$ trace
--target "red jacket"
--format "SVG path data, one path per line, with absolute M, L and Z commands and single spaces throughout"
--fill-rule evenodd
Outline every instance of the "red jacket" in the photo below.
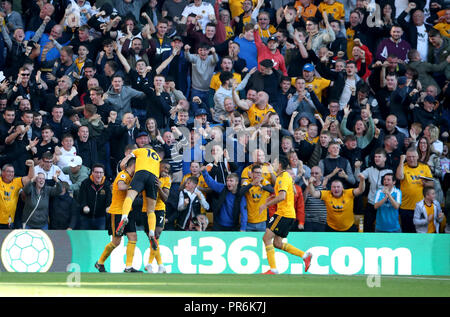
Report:
M 262 41 L 259 32 L 255 30 L 254 33 L 254 38 L 257 49 L 258 70 L 259 68 L 259 63 L 263 60 L 268 59 L 273 61 L 274 65 L 273 69 L 280 70 L 283 74 L 285 76 L 287 76 L 287 71 L 284 58 L 283 56 L 278 49 L 276 50 L 275 54 L 272 54 L 272 53 L 269 49 Z
M 295 184 L 296 194 L 294 197 L 294 205 L 296 213 L 296 220 L 297 220 L 299 224 L 304 225 L 305 219 L 304 199 L 301 187 Z M 277 209 L 277 205 L 273 205 L 268 207 L 269 214 L 269 218 L 273 216 L 275 213 Z M 275 194 L 273 194 L 269 197 L 271 197 L 275 196 Z

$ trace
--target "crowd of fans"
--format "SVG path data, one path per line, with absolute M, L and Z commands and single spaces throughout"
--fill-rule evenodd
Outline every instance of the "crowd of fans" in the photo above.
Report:
M 121 159 L 135 148 L 150 144 L 170 166 L 171 188 L 166 204 L 166 230 L 263 231 L 276 206 L 266 208 L 265 202 L 274 192 L 277 167 L 283 159 L 289 162 L 287 169 L 295 183 L 296 231 L 358 231 L 353 215 L 361 215 L 363 232 L 448 232 L 445 216 L 450 208 L 448 139 L 450 122 L 450 5 L 442 0 L 375 0 L 315 0 L 193 0 L 131 0 L 89 1 L 83 0 L 25 1 L 1 0 L 0 25 L 0 153 L 1 179 L 0 228 L 83 229 L 105 229 L 105 214 L 111 202 L 111 184 L 121 167 Z M 132 209 L 141 214 L 142 200 L 137 199 Z

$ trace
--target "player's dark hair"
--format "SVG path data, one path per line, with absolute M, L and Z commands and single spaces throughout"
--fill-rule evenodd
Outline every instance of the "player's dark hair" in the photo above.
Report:
M 127 167 L 131 166 L 136 163 L 136 158 L 134 157 L 132 157 L 127 161 L 126 166 Z
M 284 156 L 280 156 L 279 159 L 279 163 L 281 166 L 282 170 L 286 170 L 289 166 L 289 160 Z
M 262 166 L 258 164 L 254 164 L 251 169 L 252 173 L 255 169 L 261 169 L 262 167 Z

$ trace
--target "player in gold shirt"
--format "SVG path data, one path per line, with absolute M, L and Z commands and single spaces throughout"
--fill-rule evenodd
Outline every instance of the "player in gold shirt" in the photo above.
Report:
M 27 176 L 21 177 L 14 177 L 14 166 L 10 164 L 5 164 L 2 168 L 0 182 L 0 229 L 13 229 L 14 219 L 20 192 L 22 188 L 34 178 L 34 164 L 33 160 L 28 160 L 24 163 L 30 168 Z
M 145 199 L 147 206 L 147 211 L 149 231 L 149 237 L 151 242 L 151 246 L 155 251 L 157 248 L 157 244 L 154 232 L 156 225 L 155 207 L 157 196 L 157 180 L 159 177 L 160 171 L 160 163 L 161 159 L 157 152 L 152 149 L 150 145 L 145 145 L 144 147 L 133 150 L 130 154 L 125 157 L 124 160 L 128 160 L 132 157 L 136 157 L 136 163 L 135 172 L 122 207 L 122 219 L 116 231 L 118 235 L 122 234 L 124 228 L 128 222 L 128 215 L 132 207 L 133 202 L 137 195 L 145 190 L 144 200 Z
M 112 237 L 111 242 L 106 245 L 102 254 L 99 259 L 95 264 L 95 267 L 101 272 L 106 272 L 104 265 L 105 262 L 115 248 L 120 245 L 122 236 L 116 234 L 116 229 L 121 221 L 122 207 L 127 194 L 127 190 L 132 180 L 135 170 L 136 158 L 130 158 L 126 164 L 125 170 L 121 171 L 116 177 L 112 185 L 112 197 L 111 204 L 107 211 L 107 222 L 108 234 Z M 135 214 L 132 210 L 129 215 L 128 221 L 123 230 L 123 234 L 126 234 L 128 240 L 126 252 L 126 267 L 124 272 L 129 273 L 142 272 L 133 268 L 132 265 L 137 238 L 135 220 Z
M 157 183 L 158 190 L 156 203 L 155 208 L 156 223 L 155 230 L 155 236 L 158 246 L 156 250 L 150 249 L 149 261 L 145 268 L 146 271 L 150 273 L 152 272 L 152 262 L 156 259 L 158 266 L 158 273 L 166 273 L 166 270 L 162 262 L 159 245 L 159 240 L 162 232 L 164 228 L 166 218 L 165 217 L 166 207 L 165 202 L 167 201 L 169 194 L 171 185 L 170 168 L 170 164 L 166 161 L 162 161 L 160 165 L 160 177 Z M 141 212 L 147 212 L 147 205 L 145 201 Z M 148 225 L 144 225 L 144 229 L 148 236 L 149 230 Z
M 269 220 L 268 227 L 265 232 L 263 239 L 270 268 L 265 274 L 278 274 L 275 258 L 275 248 L 280 249 L 294 255 L 301 257 L 304 263 L 305 272 L 307 272 L 311 263 L 312 254 L 309 252 L 306 253 L 287 243 L 283 243 L 283 238 L 286 238 L 290 229 L 295 222 L 296 218 L 296 214 L 294 204 L 294 188 L 292 178 L 286 170 L 290 164 L 285 157 L 280 157 L 277 169 L 277 177 L 274 189 L 275 195 L 268 199 L 264 204 L 260 206 L 260 212 L 267 209 L 271 205 L 277 204 L 277 209 L 275 213 Z

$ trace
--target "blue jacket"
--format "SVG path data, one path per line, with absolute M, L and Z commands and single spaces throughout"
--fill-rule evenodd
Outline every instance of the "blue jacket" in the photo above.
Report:
M 239 224 L 240 206 L 243 195 L 241 194 L 239 190 L 234 194 L 228 190 L 225 184 L 219 183 L 212 178 L 207 171 L 203 171 L 202 174 L 209 188 L 218 194 L 213 200 L 210 205 L 213 213 L 213 221 L 221 226 L 235 228 L 235 230 L 239 230 Z

